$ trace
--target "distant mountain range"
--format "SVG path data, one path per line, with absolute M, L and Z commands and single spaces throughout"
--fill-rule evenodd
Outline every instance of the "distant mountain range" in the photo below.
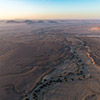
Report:
M 47 23 L 52 23 L 53 24 L 58 23 L 58 21 L 52 20 L 27 20 L 21 21 L 11 20 L 7 20 L 6 23 L 24 23 L 31 24 L 38 23 L 42 24 Z

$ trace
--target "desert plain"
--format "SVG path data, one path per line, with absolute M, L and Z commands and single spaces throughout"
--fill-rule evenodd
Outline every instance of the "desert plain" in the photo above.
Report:
M 4 21 L 0 21 L 0 100 L 100 100 L 100 44 L 100 20 L 8 20 Z

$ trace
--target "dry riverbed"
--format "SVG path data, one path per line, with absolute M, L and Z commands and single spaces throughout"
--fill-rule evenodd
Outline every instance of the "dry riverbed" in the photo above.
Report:
M 90 57 L 89 53 L 89 49 L 87 45 L 79 38 L 74 38 L 70 37 L 65 39 L 71 43 L 70 51 L 72 54 L 70 58 L 65 60 L 63 63 L 55 67 L 55 70 L 48 74 L 44 76 L 34 89 L 29 93 L 25 95 L 25 97 L 21 100 L 99 100 L 100 98 L 100 90 L 99 78 L 100 72 L 95 66 L 92 59 Z

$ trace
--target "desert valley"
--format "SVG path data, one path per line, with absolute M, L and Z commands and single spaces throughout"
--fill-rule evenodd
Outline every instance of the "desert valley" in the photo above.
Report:
M 0 22 L 0 100 L 100 100 L 100 44 L 100 20 L 5 20 Z

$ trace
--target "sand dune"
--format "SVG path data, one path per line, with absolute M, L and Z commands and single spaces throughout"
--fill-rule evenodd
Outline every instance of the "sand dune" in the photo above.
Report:
M 100 31 L 100 27 L 94 27 L 89 30 L 93 31 Z

